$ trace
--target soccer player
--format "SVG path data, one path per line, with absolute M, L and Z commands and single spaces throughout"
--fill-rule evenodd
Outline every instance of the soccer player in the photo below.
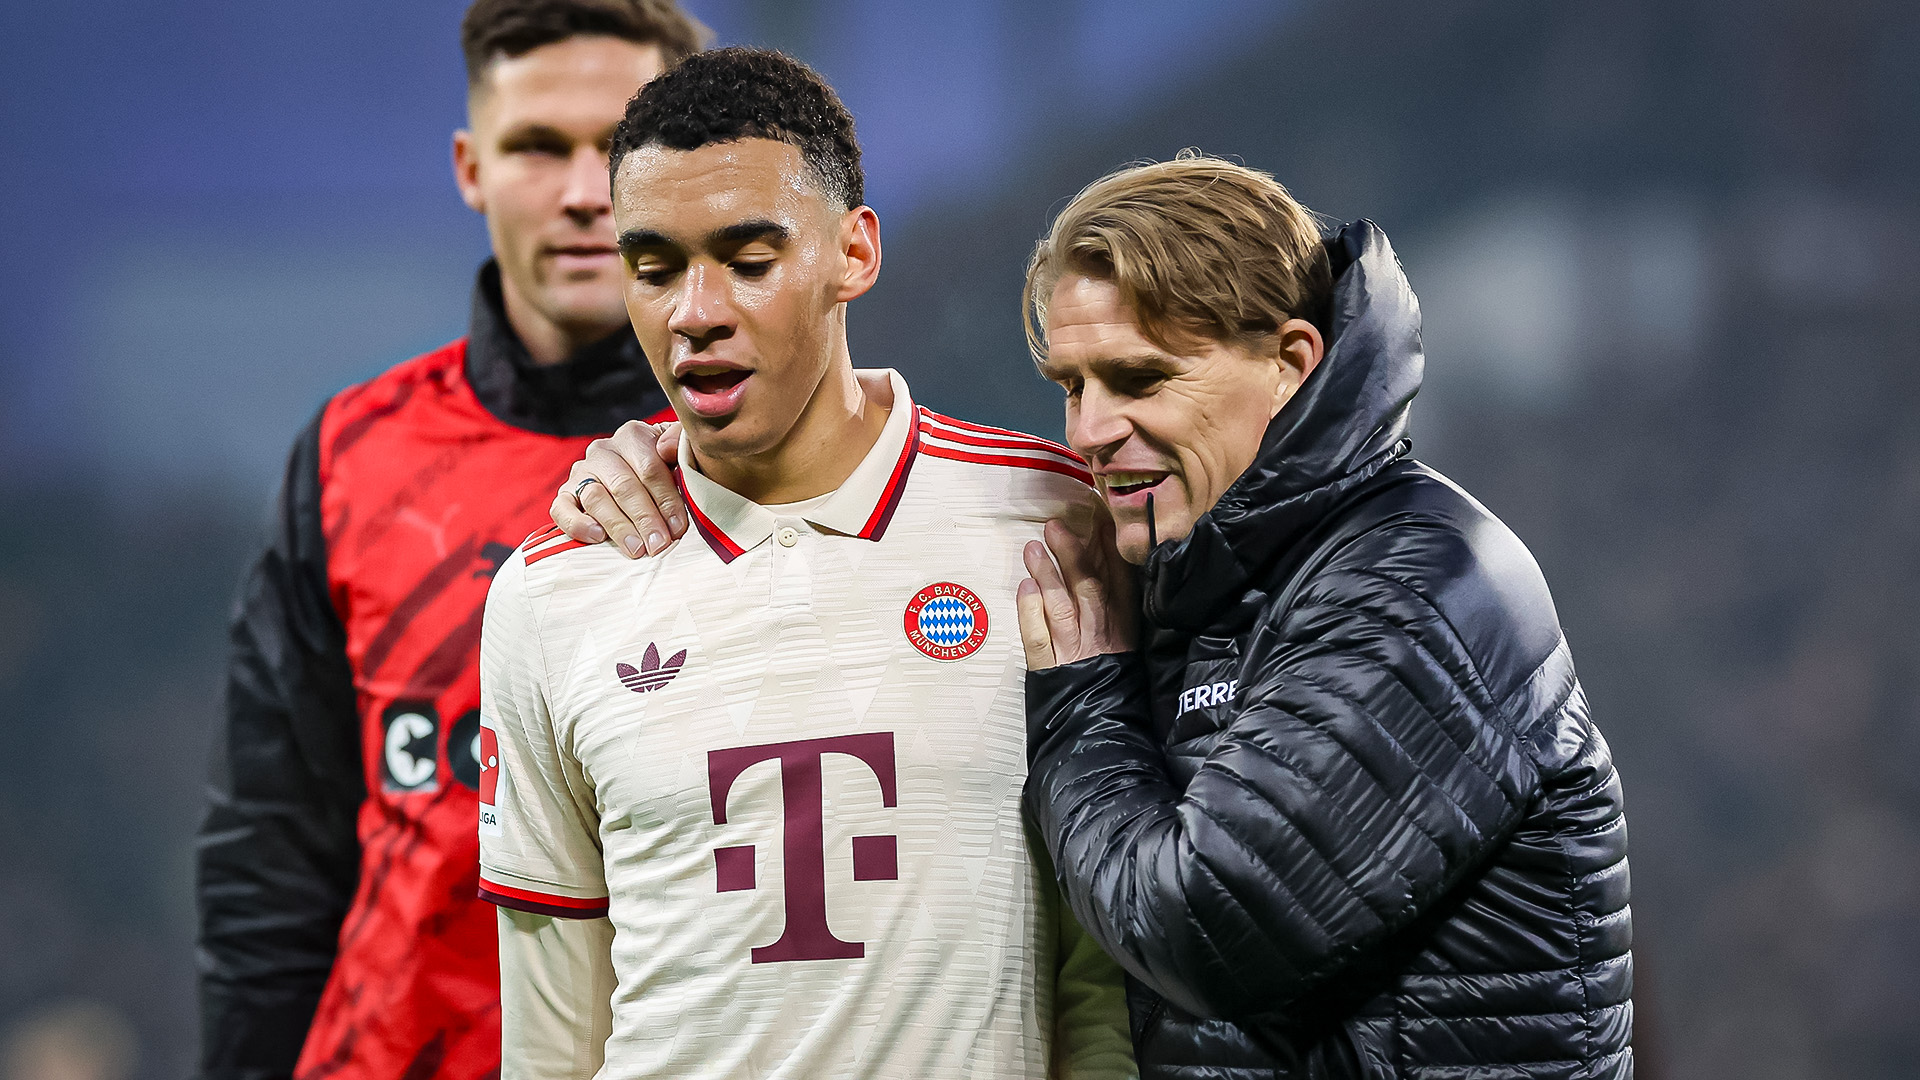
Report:
M 501 909 L 503 1077 L 1016 1077 L 1130 1075 L 1131 1056 L 1117 966 L 1077 932 L 1022 821 L 1024 663 L 1014 616 L 1022 548 L 1054 516 L 1098 527 L 1098 503 L 1079 459 L 1052 442 L 943 417 L 915 403 L 897 372 L 854 369 L 845 336 L 847 305 L 874 284 L 882 259 L 877 217 L 866 205 L 853 123 L 830 88 L 802 64 L 771 52 L 733 48 L 694 56 L 645 88 L 630 105 L 611 152 L 614 211 L 632 324 L 685 427 L 680 481 L 696 534 L 643 561 L 548 529 L 533 536 L 501 567 L 488 600 L 482 654 L 481 891 Z
M 498 992 L 493 908 L 475 899 L 479 621 L 490 576 L 531 528 L 588 438 L 629 418 L 663 414 L 667 406 L 625 319 L 605 171 L 607 142 L 635 88 L 700 45 L 704 29 L 666 0 L 477 0 L 461 27 L 469 79 L 469 128 L 454 135 L 454 168 L 463 198 L 486 217 L 495 257 L 479 270 L 467 336 L 334 396 L 294 442 L 270 542 L 245 580 L 236 611 L 225 716 L 198 853 L 203 1076 L 217 1080 L 479 1078 L 499 1068 Z

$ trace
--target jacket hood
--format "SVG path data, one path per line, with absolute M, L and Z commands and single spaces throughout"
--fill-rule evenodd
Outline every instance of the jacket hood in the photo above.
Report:
M 1154 625 L 1196 634 L 1219 620 L 1226 607 L 1238 603 L 1261 571 L 1282 555 L 1351 490 L 1408 451 L 1407 420 L 1410 404 L 1421 384 L 1424 365 L 1417 300 L 1383 231 L 1365 219 L 1337 228 L 1324 239 L 1335 281 L 1330 307 L 1328 347 L 1322 361 L 1270 423 L 1256 459 L 1183 539 L 1161 543 L 1145 566 L 1145 613 Z

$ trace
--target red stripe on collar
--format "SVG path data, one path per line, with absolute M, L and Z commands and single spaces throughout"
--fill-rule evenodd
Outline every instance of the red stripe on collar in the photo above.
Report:
M 724 564 L 729 563 L 744 553 L 743 549 L 729 538 L 701 511 L 691 496 L 680 471 L 677 467 L 674 471 L 675 482 L 687 506 L 695 528 Z
M 864 527 L 856 536 L 863 539 L 880 541 L 905 491 L 907 480 L 918 452 L 920 440 L 920 426 L 917 421 L 911 425 L 901 453 L 882 496 Z M 921 414 L 925 415 L 925 409 L 920 409 Z

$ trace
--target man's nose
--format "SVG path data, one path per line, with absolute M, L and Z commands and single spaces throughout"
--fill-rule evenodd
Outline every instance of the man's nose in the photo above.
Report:
M 1077 404 L 1070 412 L 1066 433 L 1071 447 L 1084 458 L 1093 461 L 1118 448 L 1132 433 L 1134 427 L 1125 414 L 1123 401 L 1091 381 L 1084 388 Z
M 696 261 L 689 266 L 682 278 L 681 288 L 673 306 L 668 326 L 671 332 L 692 342 L 696 351 L 708 342 L 730 336 L 733 322 L 730 300 L 726 290 L 726 275 L 723 269 L 702 261 Z
M 576 148 L 569 162 L 566 185 L 562 194 L 562 210 L 578 225 L 585 227 L 611 213 L 611 207 L 606 155 L 591 145 Z

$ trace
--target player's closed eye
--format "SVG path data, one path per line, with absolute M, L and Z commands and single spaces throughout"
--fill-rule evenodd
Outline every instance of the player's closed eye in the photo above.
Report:
M 665 286 L 679 271 L 679 267 L 654 263 L 644 263 L 634 267 L 633 274 L 636 281 L 649 286 Z

